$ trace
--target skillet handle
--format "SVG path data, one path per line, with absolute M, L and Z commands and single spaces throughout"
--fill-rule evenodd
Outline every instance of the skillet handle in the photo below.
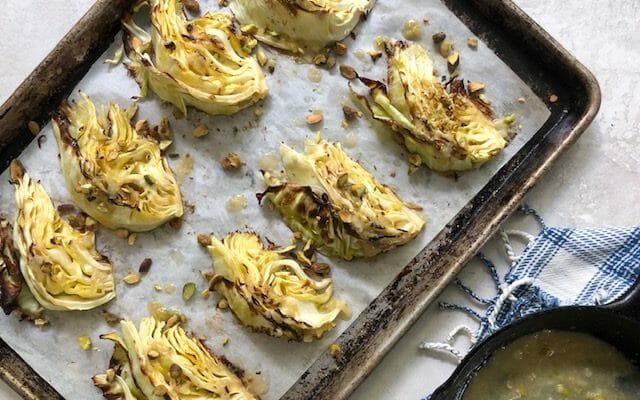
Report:
M 639 277 L 629 291 L 624 294 L 620 299 L 604 307 L 640 322 L 640 277 Z

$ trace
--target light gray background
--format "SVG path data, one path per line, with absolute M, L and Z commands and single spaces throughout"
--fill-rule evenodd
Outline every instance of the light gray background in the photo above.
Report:
M 603 94 L 602 108 L 596 120 L 583 136 L 560 160 L 554 168 L 528 196 L 528 203 L 538 210 L 550 224 L 582 227 L 607 225 L 626 226 L 636 224 L 640 215 L 637 166 L 640 159 L 640 82 L 638 78 L 640 55 L 640 26 L 636 23 L 640 18 L 640 3 L 634 1 L 610 0 L 551 0 L 543 2 L 532 0 L 516 0 L 518 4 L 592 70 L 600 82 Z M 62 1 L 5 0 L 0 18 L 0 55 L 0 102 L 6 100 L 10 94 L 93 2 L 88 0 Z M 353 399 L 417 399 L 445 379 L 452 367 L 447 358 L 425 354 L 416 349 L 422 339 L 436 340 L 465 318 L 454 314 L 438 312 L 432 307 L 400 342 L 354 395 Z M 12 400 L 19 398 L 0 381 L 0 399 Z M 464 274 L 473 277 L 475 273 L 473 264 Z M 455 293 L 445 293 L 445 297 L 455 297 Z

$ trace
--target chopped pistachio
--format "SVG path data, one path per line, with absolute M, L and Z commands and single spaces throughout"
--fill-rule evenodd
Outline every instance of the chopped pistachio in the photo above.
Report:
M 28 128 L 30 132 L 34 135 L 36 135 L 39 133 L 40 129 L 39 124 L 35 121 L 32 120 L 28 122 Z
M 447 58 L 447 65 L 450 72 L 452 72 L 456 70 L 459 65 L 460 60 L 458 51 L 453 51 Z
M 139 267 L 138 271 L 140 274 L 144 274 L 148 273 L 152 265 L 152 259 L 150 258 L 145 258 L 141 263 Z
M 193 296 L 196 290 L 196 284 L 193 282 L 188 282 L 184 284 L 182 291 L 182 295 L 183 301 L 188 302 Z
M 228 344 L 229 340 L 228 336 L 224 336 L 222 340 L 222 345 L 225 346 Z
M 245 165 L 238 154 L 234 153 L 228 153 L 220 162 L 220 163 L 223 169 L 228 171 L 231 170 L 235 170 L 239 169 L 244 165 Z
M 322 122 L 323 118 L 323 112 L 319 110 L 315 110 L 305 118 L 307 124 L 312 125 L 318 124 L 318 123 Z
M 446 38 L 446 34 L 443 32 L 438 32 L 432 35 L 432 39 L 435 44 L 439 44 L 443 42 Z
M 382 56 L 382 52 L 381 51 L 371 50 L 373 51 L 369 51 L 368 53 L 374 63 Z
M 449 56 L 452 46 L 451 42 L 450 41 L 445 39 L 440 43 L 439 50 L 440 55 L 445 58 Z
M 126 284 L 131 285 L 137 284 L 140 280 L 140 275 L 136 273 L 130 273 L 123 277 L 123 280 Z
M 85 335 L 82 335 L 77 338 L 80 348 L 84 350 L 90 350 L 92 347 L 92 343 L 90 337 Z
M 197 236 L 197 240 L 200 245 L 204 247 L 211 245 L 211 240 L 210 235 L 204 234 L 198 234 Z
M 354 68 L 348 65 L 343 64 L 339 67 L 341 75 L 345 78 L 351 80 L 355 79 L 358 76 Z
M 467 44 L 469 48 L 476 49 L 478 45 L 478 40 L 477 38 L 472 36 L 467 39 Z
M 481 82 L 471 81 L 468 84 L 468 92 L 472 94 L 484 89 L 485 88 L 485 84 Z
M 349 121 L 353 120 L 362 116 L 362 113 L 354 108 L 347 105 L 343 105 L 343 113 L 345 117 L 346 120 Z
M 337 41 L 334 46 L 334 49 L 335 53 L 341 56 L 345 55 L 347 51 L 347 47 L 345 43 L 338 41 Z
M 200 12 L 200 6 L 197 0 L 182 0 L 182 2 L 184 6 L 187 10 L 188 11 L 193 14 L 199 14 Z
M 192 136 L 199 138 L 203 137 L 209 134 L 209 129 L 207 125 L 203 124 L 200 124 L 196 126 L 192 132 Z

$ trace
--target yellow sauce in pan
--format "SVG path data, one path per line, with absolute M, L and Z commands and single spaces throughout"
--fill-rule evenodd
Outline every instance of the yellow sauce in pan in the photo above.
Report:
M 463 396 L 463 400 L 634 400 L 640 400 L 640 370 L 629 361 L 614 347 L 587 334 L 573 332 L 546 330 L 519 338 L 494 354 L 472 379 Z

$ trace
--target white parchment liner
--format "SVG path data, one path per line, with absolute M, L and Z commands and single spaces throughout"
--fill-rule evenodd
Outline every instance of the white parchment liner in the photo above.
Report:
M 488 181 L 493 174 L 531 137 L 547 118 L 548 110 L 523 82 L 480 41 L 476 51 L 467 47 L 466 42 L 471 33 L 439 0 L 405 1 L 379 0 L 367 20 L 358 27 L 356 40 L 347 39 L 349 54 L 337 61 L 352 66 L 364 76 L 381 80 L 385 77 L 386 62 L 384 56 L 374 64 L 367 54 L 378 34 L 400 40 L 403 24 L 412 17 L 420 22 L 424 32 L 420 41 L 430 52 L 440 73 L 446 72 L 445 60 L 434 50 L 431 34 L 444 30 L 461 55 L 460 71 L 462 78 L 484 82 L 498 115 L 516 112 L 521 126 L 517 136 L 505 151 L 479 170 L 464 173 L 456 180 L 433 173 L 424 168 L 408 177 L 405 151 L 393 141 L 387 128 L 364 117 L 343 129 L 341 104 L 348 101 L 348 84 L 335 68 L 329 72 L 323 69 L 320 83 L 310 82 L 308 75 L 313 66 L 298 63 L 291 57 L 266 49 L 267 55 L 277 59 L 275 72 L 267 75 L 270 95 L 262 104 L 264 114 L 258 118 L 253 107 L 232 117 L 211 117 L 191 109 L 187 120 L 174 120 L 172 107 L 162 103 L 152 94 L 140 101 L 139 117 L 158 123 L 163 115 L 169 118 L 176 137 L 172 152 L 192 155 L 194 166 L 181 185 L 185 201 L 195 205 L 194 213 L 186 213 L 182 229 L 177 231 L 167 226 L 146 234 L 139 234 L 133 247 L 106 230 L 99 230 L 98 246 L 113 262 L 118 283 L 116 300 L 106 307 L 109 311 L 136 321 L 147 315 L 147 304 L 154 299 L 166 305 L 180 308 L 189 318 L 188 329 L 205 336 L 213 349 L 250 372 L 261 371 L 269 386 L 265 399 L 277 399 L 290 387 L 314 360 L 350 323 L 342 322 L 321 341 L 314 343 L 289 342 L 250 332 L 239 325 L 232 313 L 216 310 L 217 295 L 205 300 L 197 295 L 186 305 L 180 296 L 184 282 L 196 281 L 199 291 L 207 287 L 199 272 L 210 269 L 210 257 L 196 242 L 196 234 L 209 231 L 220 236 L 239 229 L 251 229 L 282 245 L 289 243 L 291 234 L 273 210 L 258 207 L 255 193 L 263 189 L 258 161 L 265 155 L 276 155 L 279 144 L 283 141 L 301 152 L 304 139 L 312 137 L 318 129 L 325 139 L 344 142 L 348 133 L 357 137 L 356 146 L 344 146 L 347 153 L 369 170 L 382 182 L 392 185 L 405 200 L 420 204 L 428 221 L 425 231 L 410 244 L 374 259 L 351 262 L 330 259 L 337 296 L 347 301 L 356 316 L 373 300 L 411 258 L 415 256 Z M 68 399 L 100 399 L 102 394 L 91 383 L 90 376 L 106 370 L 113 344 L 98 339 L 98 335 L 114 330 L 104 322 L 99 309 L 88 312 L 47 312 L 51 325 L 42 329 L 12 317 L 2 319 L 1 337 L 48 381 Z M 120 35 L 76 88 L 89 94 L 96 103 L 116 102 L 126 107 L 140 91 L 122 64 L 114 67 L 101 62 L 111 56 L 122 41 Z M 20 157 L 28 172 L 42 183 L 56 204 L 70 203 L 58 162 L 56 144 L 48 124 L 41 133 L 47 138 L 40 149 L 34 139 Z M 6 171 L 0 177 L 0 209 L 12 217 L 14 210 L 13 192 Z M 153 259 L 152 269 L 137 286 L 126 286 L 120 279 L 129 272 L 135 271 L 146 256 Z M 237 152 L 247 164 L 240 172 L 224 172 L 217 162 L 229 152 Z M 250 200 L 247 209 L 234 213 L 227 211 L 225 205 L 230 196 L 243 194 Z M 310 129 L 303 119 L 313 108 L 324 111 L 324 122 Z M 78 335 L 90 335 L 95 347 L 92 351 L 81 351 L 77 341 Z M 190 135 L 198 123 L 208 124 L 211 134 L 199 140 Z M 154 291 L 153 285 L 175 284 L 174 294 Z M 218 9 L 216 0 L 201 1 L 202 10 Z M 224 335 L 230 339 L 226 346 L 221 346 Z M 180 159 L 170 162 L 177 171 Z M 527 100 L 523 105 L 516 100 L 521 96 Z M 431 23 L 423 24 L 422 18 L 427 17 Z

